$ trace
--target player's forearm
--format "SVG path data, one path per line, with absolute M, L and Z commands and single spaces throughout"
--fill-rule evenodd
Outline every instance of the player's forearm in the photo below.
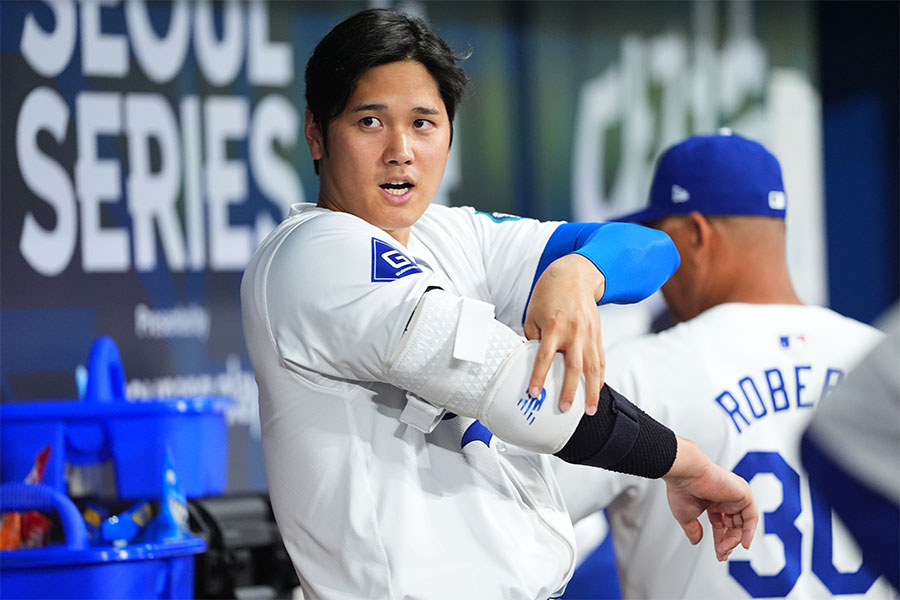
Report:
M 597 413 L 593 415 L 584 415 L 566 445 L 555 455 L 567 462 L 598 467 L 619 472 L 651 478 L 661 477 L 671 472 L 676 461 L 680 440 L 672 431 L 642 411 L 605 384 L 601 390 Z

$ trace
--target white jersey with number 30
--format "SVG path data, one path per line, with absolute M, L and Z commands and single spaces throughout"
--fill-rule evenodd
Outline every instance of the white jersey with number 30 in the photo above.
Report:
M 384 599 L 395 598 L 547 598 L 563 586 L 574 568 L 574 536 L 547 457 L 521 451 L 500 442 L 478 421 L 449 414 L 428 434 L 399 421 L 407 401 L 404 391 L 387 384 L 386 366 L 418 302 L 429 287 L 492 303 L 498 320 L 519 332 L 538 261 L 557 224 L 477 213 L 471 209 L 432 206 L 412 228 L 407 248 L 356 216 L 299 204 L 259 247 L 245 273 L 242 285 L 242 307 L 246 341 L 259 385 L 260 414 L 267 479 L 277 522 L 308 598 Z
M 830 392 L 882 336 L 877 330 L 821 307 L 730 303 L 717 306 L 665 332 L 626 341 L 607 349 L 607 382 L 681 436 L 694 440 L 714 461 L 749 480 L 762 518 L 749 552 L 738 546 L 727 562 L 716 562 L 708 522 L 700 548 L 692 548 L 669 510 L 663 483 L 568 465 L 559 466 L 560 481 L 570 510 L 576 519 L 610 504 L 608 512 L 624 598 L 818 598 L 834 596 L 894 598 L 884 578 L 877 580 L 861 567 L 861 555 L 842 525 L 811 493 L 799 457 L 799 440 L 821 398 Z

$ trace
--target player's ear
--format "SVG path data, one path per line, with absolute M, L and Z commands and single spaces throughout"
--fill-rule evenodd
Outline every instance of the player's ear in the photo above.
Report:
M 716 241 L 717 231 L 707 216 L 701 213 L 695 211 L 688 214 L 687 219 L 686 226 L 688 230 L 688 240 L 695 258 L 701 261 L 709 260 L 713 254 Z
M 310 153 L 313 160 L 320 160 L 325 154 L 325 145 L 322 133 L 310 110 L 306 108 L 305 113 L 305 119 L 304 132 L 306 141 L 309 147 Z
M 687 215 L 686 225 L 688 232 L 688 240 L 694 250 L 704 247 L 710 243 L 713 231 L 712 226 L 706 216 L 698 212 L 694 211 Z

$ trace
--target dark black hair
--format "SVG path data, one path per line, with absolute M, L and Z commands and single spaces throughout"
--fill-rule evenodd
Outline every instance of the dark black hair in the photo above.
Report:
M 450 121 L 450 140 L 453 133 L 452 125 L 457 106 L 465 93 L 468 77 L 458 63 L 468 57 L 455 55 L 447 44 L 421 19 L 389 9 L 369 9 L 357 13 L 335 26 L 317 45 L 306 66 L 305 77 L 307 106 L 322 134 L 324 144 L 329 123 L 343 111 L 361 76 L 375 66 L 405 60 L 413 60 L 422 64 L 436 81 Z M 313 162 L 318 174 L 318 161 Z

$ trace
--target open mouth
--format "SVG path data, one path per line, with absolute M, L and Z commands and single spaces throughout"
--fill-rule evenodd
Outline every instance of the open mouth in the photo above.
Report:
M 391 181 L 379 186 L 392 195 L 401 196 L 410 191 L 414 186 L 411 182 L 397 180 L 399 181 Z

